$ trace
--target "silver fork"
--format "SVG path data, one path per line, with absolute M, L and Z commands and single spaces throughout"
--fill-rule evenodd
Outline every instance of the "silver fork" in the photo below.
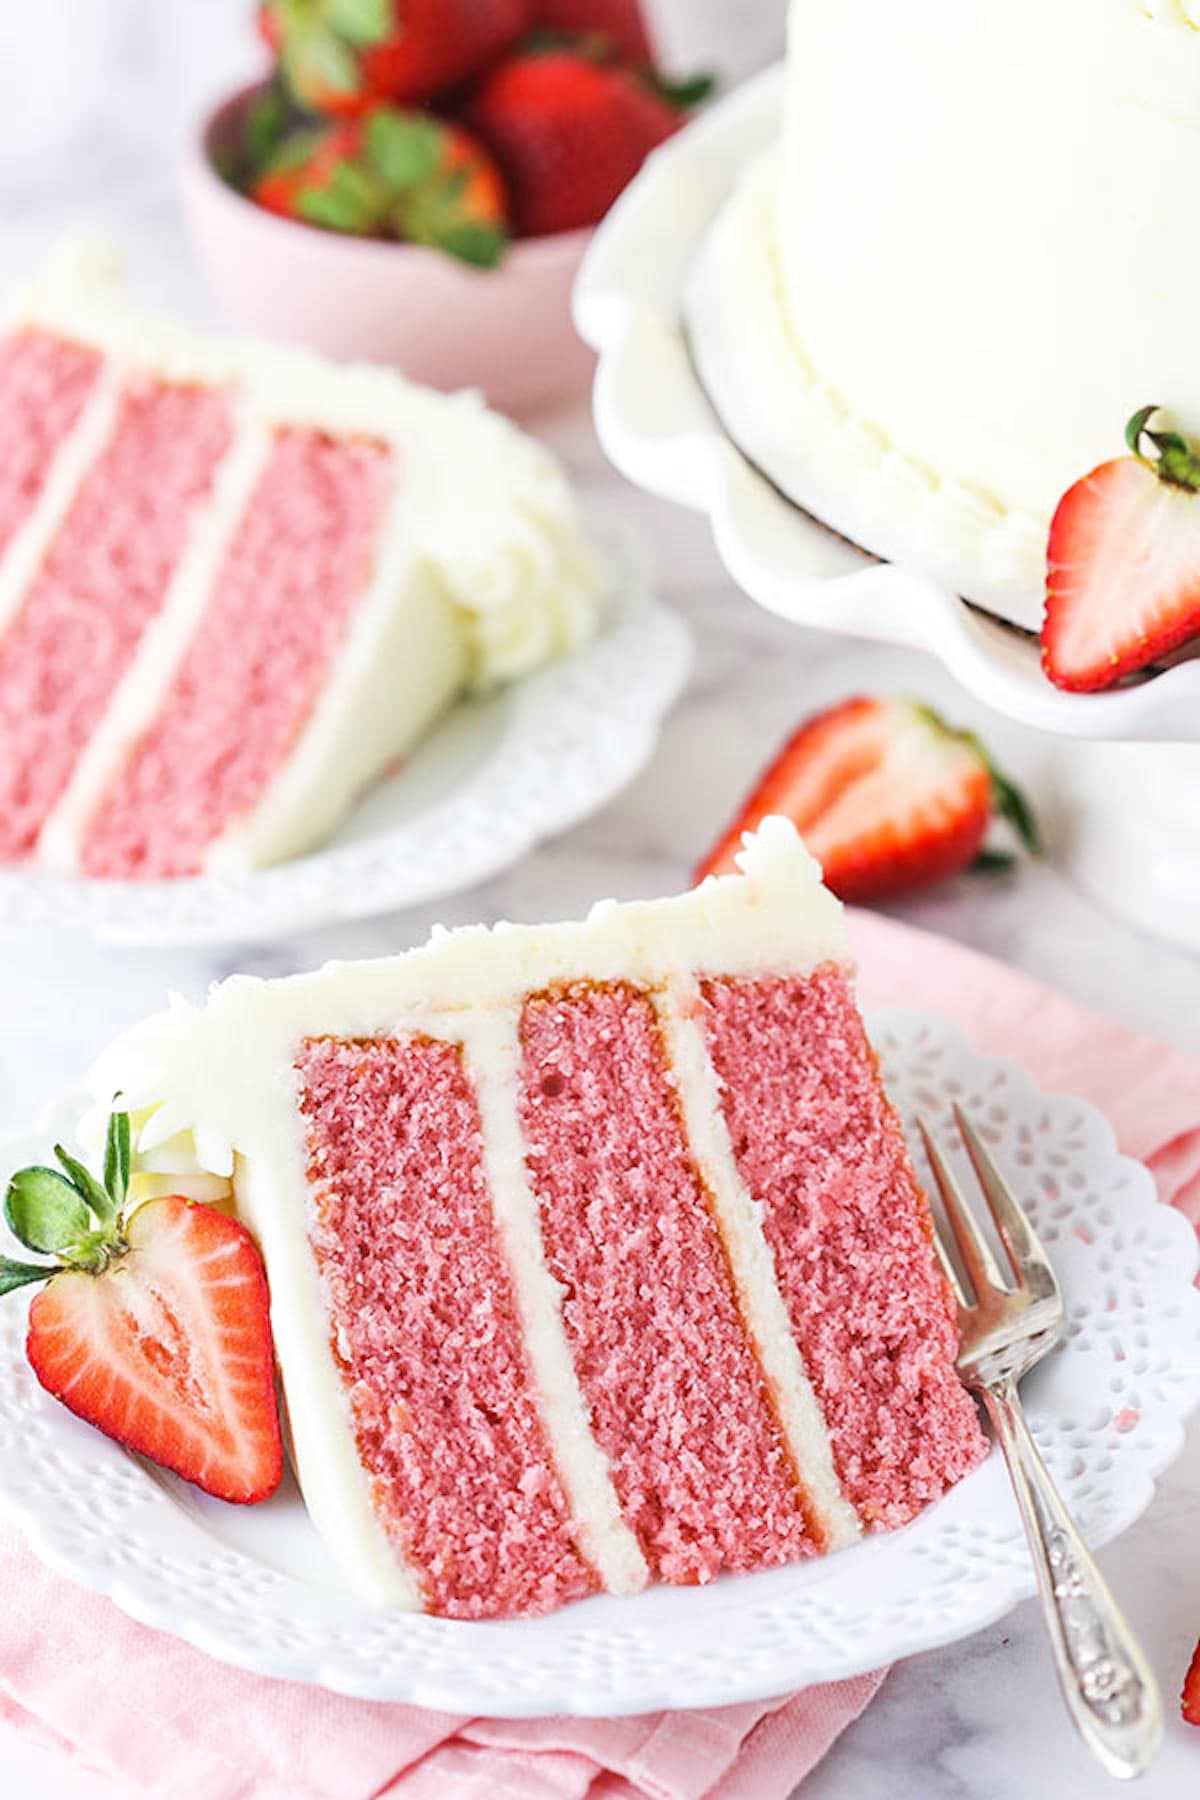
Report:
M 1063 1503 L 1032 1438 L 1018 1393 L 1018 1381 L 1056 1344 L 1064 1328 L 1064 1307 L 1054 1270 L 1033 1229 L 966 1115 L 955 1105 L 955 1118 L 1011 1266 L 1013 1282 L 1003 1280 L 991 1249 L 962 1194 L 946 1156 L 923 1118 L 918 1121 L 942 1200 L 974 1298 L 970 1301 L 938 1231 L 935 1241 L 941 1263 L 957 1299 L 960 1342 L 958 1369 L 964 1384 L 981 1398 L 1003 1448 L 1031 1551 L 1060 1686 L 1074 1724 L 1093 1754 L 1112 1775 L 1127 1779 L 1144 1772 L 1156 1754 L 1162 1735 L 1162 1711 L 1157 1685 L 1145 1657 Z

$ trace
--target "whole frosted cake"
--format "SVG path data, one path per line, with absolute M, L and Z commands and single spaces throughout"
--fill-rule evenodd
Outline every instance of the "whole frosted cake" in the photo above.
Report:
M 810 1557 L 907 1520 L 977 1463 L 985 1448 L 973 1404 L 957 1379 L 955 1311 L 934 1255 L 927 1209 L 853 1000 L 843 914 L 791 826 L 776 817 L 748 839 L 741 870 L 673 900 L 597 908 L 583 924 L 443 932 L 414 953 L 283 980 L 230 979 L 200 1008 L 178 1005 L 119 1040 L 94 1071 L 94 1090 L 104 1109 L 118 1090 L 138 1122 L 137 1183 L 212 1200 L 227 1190 L 263 1249 L 295 1464 L 310 1512 L 360 1593 L 376 1602 L 469 1618 L 539 1612 L 594 1592 L 630 1593 L 652 1579 L 688 1584 Z
M 785 489 L 867 550 L 917 565 L 1035 630 L 1041 622 L 1047 536 L 1057 501 L 1075 481 L 1119 451 L 1124 425 L 1136 407 L 1157 402 L 1180 430 L 1200 434 L 1200 380 L 1189 257 L 1200 149 L 1200 6 L 1193 0 L 884 0 L 792 0 L 781 144 L 748 175 L 709 243 L 692 297 L 695 307 L 741 321 L 735 374 L 719 379 L 720 343 L 699 349 L 735 436 Z

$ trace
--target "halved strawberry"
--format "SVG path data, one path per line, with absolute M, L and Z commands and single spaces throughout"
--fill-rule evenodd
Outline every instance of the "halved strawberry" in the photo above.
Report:
M 1147 406 L 1132 417 L 1125 434 L 1131 454 L 1102 465 L 1068 491 L 1059 504 L 1052 523 L 1048 552 L 1047 603 L 1042 633 L 1043 667 L 1058 687 L 1079 693 L 1105 688 L 1200 635 L 1200 457 L 1178 433 L 1149 431 L 1149 421 L 1159 408 Z M 1144 442 L 1154 447 L 1154 456 L 1144 454 Z
M 1181 1698 L 1182 1718 L 1188 1723 L 1195 1726 L 1200 1726 L 1200 1643 L 1198 1643 L 1185 1678 Z
M 32 1167 L 14 1174 L 6 1191 L 5 1214 L 11 1230 L 29 1249 L 58 1256 L 54 1266 L 0 1259 L 0 1294 L 40 1280 L 47 1284 L 30 1305 L 26 1351 L 39 1382 L 79 1416 L 120 1442 L 221 1499 L 248 1504 L 268 1498 L 282 1478 L 282 1452 L 265 1272 L 255 1245 L 242 1224 L 211 1207 L 173 1195 L 126 1209 L 130 1158 L 128 1116 L 113 1115 L 103 1184 L 58 1146 L 55 1151 L 63 1171 Z
M 1012 860 L 1006 853 L 982 849 L 991 820 L 997 813 L 1008 820 L 1031 850 L 1039 848 L 1035 821 L 1020 792 L 997 771 L 975 736 L 952 729 L 922 703 L 900 698 L 857 697 L 825 711 L 800 727 L 761 777 L 731 826 L 701 865 L 695 879 L 731 871 L 744 834 L 774 812 L 792 819 L 822 866 L 827 885 L 845 901 L 859 902 L 886 897 L 948 877 L 978 861 L 994 868 Z

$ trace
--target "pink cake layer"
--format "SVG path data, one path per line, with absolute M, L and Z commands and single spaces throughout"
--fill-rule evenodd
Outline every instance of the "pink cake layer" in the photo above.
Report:
M 702 987 L 704 1021 L 740 1174 L 761 1207 L 787 1310 L 830 1430 L 836 1467 L 845 1492 L 866 1524 L 901 1525 L 972 1468 L 986 1452 L 976 1410 L 955 1374 L 956 1330 L 952 1301 L 934 1257 L 927 1208 L 913 1172 L 900 1127 L 883 1093 L 874 1059 L 845 976 L 832 965 L 805 979 L 709 980 Z
M 4 553 L 41 493 L 56 454 L 76 424 L 99 375 L 102 360 L 96 352 L 37 330 L 20 330 L 0 341 L 0 437 L 5 449 L 0 461 L 0 556 Z
M 567 1501 L 553 1466 L 531 1385 L 508 1269 L 498 1243 L 483 1168 L 483 1143 L 477 1105 L 457 1046 L 429 1040 L 351 1042 L 325 1039 L 307 1041 L 296 1063 L 307 1124 L 313 1206 L 312 1239 L 328 1296 L 334 1352 L 343 1370 L 362 1460 L 372 1479 L 377 1514 L 421 1577 L 430 1610 L 459 1619 L 542 1612 L 594 1591 L 599 1583 L 574 1546 Z
M 0 642 L 0 855 L 11 860 L 28 854 L 163 598 L 185 544 L 198 504 L 208 495 L 217 466 L 230 443 L 230 408 L 220 392 L 138 379 L 123 394 L 113 435 L 85 478 L 11 627 Z
M 522 1015 L 522 1117 L 549 1265 L 565 1289 L 564 1322 L 597 1439 L 610 1461 L 619 1504 L 653 1571 L 673 1583 L 707 1582 L 724 1570 L 745 1570 L 789 1561 L 814 1552 L 802 1499 L 756 1359 L 746 1339 L 718 1229 L 688 1150 L 657 1017 L 646 995 L 616 984 L 554 993 L 528 1000 Z
M 386 446 L 363 440 L 336 440 L 311 429 L 278 431 L 267 465 L 246 508 L 196 634 L 165 697 L 157 719 L 124 765 L 90 822 L 82 848 L 83 869 L 95 876 L 168 877 L 197 872 L 207 846 L 252 808 L 295 748 L 345 634 L 350 612 L 369 580 L 378 530 L 394 488 L 393 460 Z

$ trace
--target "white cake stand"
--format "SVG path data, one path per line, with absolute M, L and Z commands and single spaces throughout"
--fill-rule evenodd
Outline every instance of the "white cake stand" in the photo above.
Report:
M 711 370 L 721 347 L 711 342 L 698 359 L 690 342 L 698 322 L 686 314 L 689 278 L 713 221 L 749 163 L 777 139 L 783 71 L 774 68 L 735 92 L 656 153 L 598 232 L 575 293 L 578 329 L 600 356 L 594 396 L 596 427 L 611 462 L 637 485 L 708 515 L 719 554 L 735 581 L 756 603 L 798 624 L 923 650 L 937 657 L 971 694 L 1015 721 L 1071 741 L 1056 760 L 1070 803 L 1071 828 L 1060 849 L 1065 865 L 1084 887 L 1141 927 L 1200 952 L 1200 660 L 1185 661 L 1135 685 L 1099 695 L 1067 695 L 1044 678 L 1036 640 L 962 600 L 951 588 L 908 566 L 879 562 L 828 530 L 755 467 L 714 409 L 696 364 Z

